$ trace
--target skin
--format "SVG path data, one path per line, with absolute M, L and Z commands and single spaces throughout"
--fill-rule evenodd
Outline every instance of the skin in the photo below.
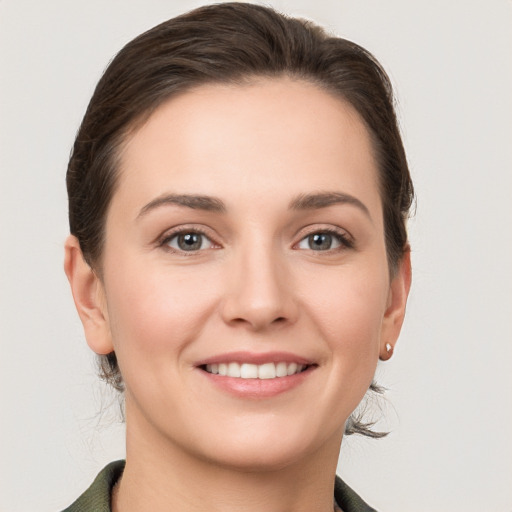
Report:
M 390 357 L 385 344 L 395 345 L 402 323 L 411 279 L 408 251 L 392 279 L 389 275 L 377 168 L 367 128 L 350 105 L 309 83 L 284 79 L 260 79 L 248 85 L 206 85 L 174 98 L 161 106 L 126 142 L 122 153 L 120 181 L 107 214 L 101 278 L 84 262 L 76 239 L 71 235 L 66 244 L 65 267 L 90 348 L 100 355 L 115 350 L 126 386 L 127 466 L 113 503 L 115 510 L 204 510 L 206 503 L 211 510 L 332 511 L 333 479 L 346 420 L 369 388 L 378 360 Z M 217 386 L 197 362 L 236 350 L 255 355 L 284 350 L 313 364 L 298 385 L 272 396 L 238 395 Z M 161 200 L 168 194 L 209 196 L 223 202 L 223 211 L 210 211 Z M 305 206 L 297 198 L 317 193 L 349 196 L 355 200 Z M 202 231 L 202 249 L 182 252 L 175 234 Z M 330 249 L 314 250 L 309 235 L 335 232 Z

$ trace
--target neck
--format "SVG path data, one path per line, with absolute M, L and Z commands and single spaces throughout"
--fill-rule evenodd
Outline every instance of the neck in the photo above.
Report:
M 112 512 L 138 512 L 149 510 L 156 512 L 172 511 L 189 512 L 202 512 L 206 509 L 225 512 L 262 512 L 309 512 L 313 510 L 323 512 L 332 512 L 334 481 L 340 438 L 326 442 L 320 449 L 307 456 L 278 467 L 239 468 L 198 457 L 167 439 L 158 439 L 158 435 L 148 435 L 148 429 L 127 421 L 127 453 L 125 470 L 113 496 Z

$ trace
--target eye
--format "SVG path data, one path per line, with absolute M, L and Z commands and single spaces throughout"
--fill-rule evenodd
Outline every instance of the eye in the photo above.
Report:
M 300 249 L 304 249 L 316 251 L 327 251 L 340 248 L 341 247 L 351 247 L 352 245 L 350 241 L 344 236 L 336 232 L 322 231 L 312 233 L 301 240 L 297 247 Z
M 212 242 L 207 236 L 199 232 L 191 231 L 180 232 L 173 235 L 164 240 L 163 244 L 174 250 L 179 251 L 192 252 L 204 249 L 212 248 L 214 244 Z

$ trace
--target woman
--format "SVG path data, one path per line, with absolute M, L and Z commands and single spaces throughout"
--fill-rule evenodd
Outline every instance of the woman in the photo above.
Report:
M 128 44 L 111 63 L 96 88 L 75 142 L 67 173 L 71 234 L 65 246 L 65 268 L 89 346 L 99 355 L 104 377 L 124 393 L 127 437 L 126 462 L 111 463 L 68 511 L 181 510 L 352 511 L 373 510 L 334 474 L 344 433 L 376 434 L 351 414 L 371 386 L 377 361 L 390 359 L 402 325 L 411 276 L 405 221 L 414 195 L 393 108 L 391 87 L 384 71 L 371 55 L 353 43 L 327 35 L 312 23 L 284 17 L 268 8 L 249 4 L 223 4 L 201 8 L 159 25 Z

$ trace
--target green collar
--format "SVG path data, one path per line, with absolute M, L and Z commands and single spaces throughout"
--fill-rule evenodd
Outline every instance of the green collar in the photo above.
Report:
M 125 463 L 124 459 L 109 464 L 101 471 L 88 489 L 71 505 L 62 512 L 111 512 L 111 508 L 110 503 L 112 490 L 115 484 L 121 476 L 124 469 Z M 336 477 L 334 497 L 336 502 L 343 512 L 377 512 L 368 505 L 346 484 L 338 477 Z
M 115 484 L 121 476 L 125 465 L 125 460 L 119 460 L 109 464 L 101 471 L 88 489 L 71 505 L 62 512 L 111 512 L 111 506 L 110 502 L 112 490 Z

